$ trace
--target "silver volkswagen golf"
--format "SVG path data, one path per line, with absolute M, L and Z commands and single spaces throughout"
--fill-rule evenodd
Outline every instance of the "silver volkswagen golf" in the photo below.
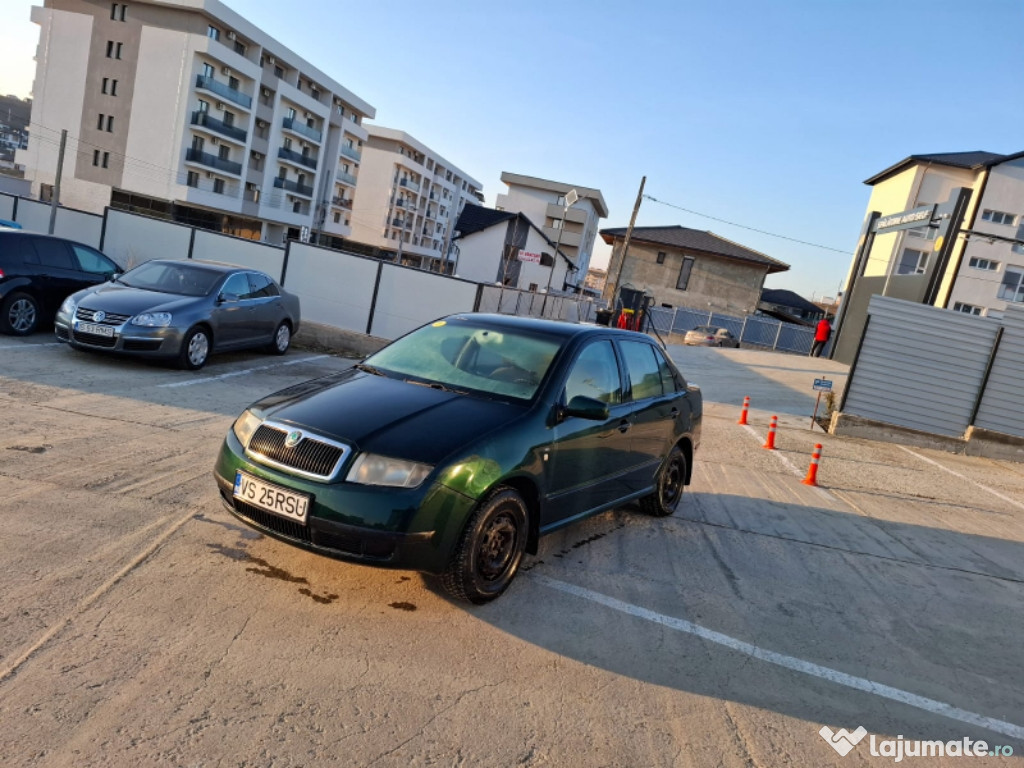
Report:
M 284 355 L 300 325 L 299 298 L 283 290 L 272 278 L 261 272 L 232 265 L 201 261 L 151 260 L 101 285 L 76 292 L 63 301 L 55 320 L 56 338 L 80 349 L 121 353 L 176 361 L 180 367 L 193 370 L 203 367 L 210 353 L 256 347 Z

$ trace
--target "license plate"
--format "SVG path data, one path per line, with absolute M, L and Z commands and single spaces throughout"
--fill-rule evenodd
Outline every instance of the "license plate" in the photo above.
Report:
M 279 516 L 305 525 L 307 520 L 309 496 L 293 492 L 285 488 L 261 480 L 239 470 L 236 474 L 233 492 L 233 496 L 249 504 Z
M 115 328 L 111 326 L 88 323 L 76 323 L 75 330 L 76 332 L 93 334 L 108 337 L 113 337 Z

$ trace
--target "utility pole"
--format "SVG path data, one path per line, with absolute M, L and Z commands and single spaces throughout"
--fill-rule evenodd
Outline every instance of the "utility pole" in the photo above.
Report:
M 575 188 L 572 188 L 564 197 L 564 202 L 563 215 L 556 240 L 554 256 L 550 269 L 549 276 L 541 311 L 541 318 L 545 310 L 547 299 L 550 292 L 554 273 L 558 263 L 560 245 L 567 219 L 568 211 L 578 200 L 579 196 Z
M 48 234 L 52 235 L 54 231 L 60 192 L 63 166 L 67 136 L 67 130 L 62 128 L 55 182 L 51 197 L 51 208 L 49 222 Z
M 614 289 L 609 297 L 614 305 L 614 295 L 620 288 L 619 283 L 622 273 L 626 257 L 631 236 L 642 200 L 646 179 L 646 175 L 642 179 L 628 228 L 625 237 L 621 253 L 620 261 L 615 280 L 613 283 Z

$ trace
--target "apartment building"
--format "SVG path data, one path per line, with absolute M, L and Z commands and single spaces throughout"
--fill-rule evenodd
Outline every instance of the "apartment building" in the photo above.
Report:
M 952 248 L 943 248 L 936 220 L 927 226 L 883 232 L 874 236 L 869 252 L 853 259 L 843 301 L 834 358 L 846 362 L 852 361 L 865 324 L 870 295 L 882 294 L 971 314 L 1000 318 L 1008 305 L 1024 303 L 1024 152 L 1008 155 L 982 151 L 912 155 L 864 181 L 872 189 L 867 208 L 869 216 L 877 212 L 884 224 L 888 215 L 945 204 L 963 188 L 969 192 L 958 231 L 947 233 L 946 240 L 953 239 Z
M 349 237 L 363 143 L 369 138 L 363 120 L 375 116 L 375 108 L 217 0 L 132 0 L 116 3 L 93 0 L 44 0 L 44 6 L 32 8 L 32 20 L 41 27 L 32 105 L 32 136 L 28 148 L 17 153 L 36 194 L 46 199 L 56 176 L 59 131 L 66 128 L 70 137 L 61 181 L 61 203 L 97 213 L 108 205 L 144 212 L 203 227 L 277 244 L 315 230 L 339 237 Z
M 437 271 L 450 271 L 454 260 L 448 252 L 455 224 L 467 201 L 483 202 L 482 184 L 404 131 L 375 125 L 366 126 L 369 137 L 363 148 L 359 193 L 352 209 L 352 239 L 394 253 L 404 264 Z
M 559 243 L 559 249 L 571 259 L 577 268 L 570 275 L 568 288 L 580 289 L 587 274 L 601 218 L 608 218 L 608 209 L 600 190 L 511 173 L 503 172 L 500 178 L 508 187 L 507 193 L 497 195 L 495 209 L 523 213 L 532 221 L 537 223 L 551 240 Z M 574 189 L 580 198 L 567 209 L 565 196 Z

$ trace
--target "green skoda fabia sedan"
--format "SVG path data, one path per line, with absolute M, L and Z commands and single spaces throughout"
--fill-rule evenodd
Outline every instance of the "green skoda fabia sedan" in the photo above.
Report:
M 232 513 L 262 532 L 319 553 L 351 561 L 437 573 L 451 595 L 480 604 L 498 597 L 513 580 L 525 551 L 536 554 L 539 537 L 587 516 L 634 501 L 654 516 L 672 514 L 689 479 L 700 435 L 702 400 L 699 388 L 689 385 L 660 348 L 646 335 L 600 327 L 494 315 L 468 314 L 447 317 L 411 332 L 349 370 L 294 386 L 256 402 L 237 419 L 224 442 L 214 470 L 223 500 Z

